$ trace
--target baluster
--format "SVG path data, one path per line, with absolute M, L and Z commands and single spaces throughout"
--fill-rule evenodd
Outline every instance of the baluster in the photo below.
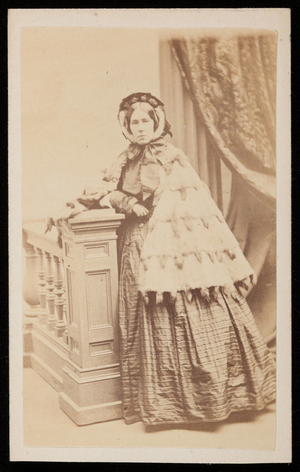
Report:
M 69 341 L 68 332 L 68 327 L 67 308 L 66 296 L 65 279 L 65 272 L 64 259 L 62 258 L 61 260 L 62 268 L 63 287 L 62 285 L 63 295 L 62 294 L 63 303 L 63 318 L 65 325 L 65 330 L 63 333 L 63 340 L 67 345 Z
M 45 251 L 46 271 L 46 283 L 47 281 L 46 289 L 47 293 L 46 295 L 46 299 L 48 307 L 48 315 L 46 324 L 49 330 L 53 329 L 56 322 L 55 310 L 54 303 L 55 299 L 54 290 L 55 287 L 53 281 L 53 274 L 52 257 L 50 253 L 46 252 Z
M 63 309 L 63 318 L 65 322 L 66 326 L 66 328 L 63 334 L 63 340 L 67 345 L 69 341 L 68 334 L 68 330 L 67 311 L 66 294 L 66 290 L 64 284 L 63 287 L 63 302 L 64 300 Z
M 39 321 L 43 324 L 47 323 L 46 322 L 47 316 L 47 311 L 46 296 L 47 292 L 46 289 L 45 270 L 44 255 L 42 250 L 38 248 L 37 251 L 39 259 L 39 266 L 38 275 L 39 279 L 38 286 L 39 284 L 38 294 L 40 303 L 40 307 L 38 317 Z
M 25 261 L 25 270 L 23 282 L 23 297 L 25 302 L 29 305 L 24 312 L 25 316 L 36 317 L 38 313 L 38 309 L 40 303 L 38 295 L 38 284 L 37 255 L 35 249 L 32 245 L 27 242 L 27 235 L 23 230 L 23 246 L 26 252 Z
M 56 297 L 55 300 L 55 305 L 56 309 L 57 319 L 54 329 L 55 333 L 58 337 L 61 337 L 66 328 L 66 325 L 63 318 L 63 307 L 64 303 L 63 296 L 64 292 L 62 286 L 63 288 L 63 282 L 61 264 L 60 258 L 54 255 L 54 262 L 55 268 L 54 281 L 55 289 L 54 293 Z

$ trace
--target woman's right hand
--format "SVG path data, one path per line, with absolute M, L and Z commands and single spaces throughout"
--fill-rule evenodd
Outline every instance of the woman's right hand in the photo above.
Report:
M 147 215 L 149 212 L 146 207 L 140 204 L 136 203 L 132 208 L 132 210 L 138 217 L 142 217 Z

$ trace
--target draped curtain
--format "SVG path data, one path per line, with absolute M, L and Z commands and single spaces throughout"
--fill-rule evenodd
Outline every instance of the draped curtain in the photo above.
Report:
M 207 138 L 207 132 L 205 124 L 199 120 L 195 110 L 195 106 L 191 98 L 189 91 L 185 85 L 183 80 L 177 63 L 171 50 L 170 44 L 166 41 L 161 41 L 160 46 L 160 55 L 161 97 L 165 105 L 168 119 L 172 127 L 173 137 L 167 139 L 180 149 L 184 150 L 201 179 L 207 184 L 215 201 L 221 210 L 226 214 L 228 207 L 230 197 L 231 181 L 231 173 L 216 153 L 214 148 Z
M 275 295 L 276 271 L 275 237 L 276 221 L 275 205 L 276 189 L 275 171 L 276 161 L 275 115 L 276 95 L 276 52 L 277 44 L 276 35 L 272 33 L 246 35 L 228 35 L 201 37 L 176 38 L 161 46 L 162 97 L 166 102 L 167 111 L 171 105 L 171 114 L 180 124 L 175 122 L 174 135 L 178 132 L 181 137 L 175 144 L 185 150 L 202 179 L 208 184 L 219 207 L 224 211 L 224 200 L 230 188 L 230 199 L 227 214 L 227 221 L 249 261 L 259 277 L 257 285 L 248 296 L 248 300 L 262 334 L 268 338 L 272 338 L 276 323 Z M 171 79 L 167 72 L 167 48 L 172 54 L 170 71 L 176 78 Z M 194 126 L 187 132 L 189 109 L 194 116 Z M 229 168 L 231 179 L 227 178 Z

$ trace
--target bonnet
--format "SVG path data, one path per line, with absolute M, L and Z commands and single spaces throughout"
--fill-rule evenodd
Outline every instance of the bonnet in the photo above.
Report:
M 158 122 L 158 126 L 154 133 L 153 140 L 157 139 L 169 133 L 171 137 L 172 135 L 170 129 L 171 127 L 167 120 L 165 115 L 164 104 L 157 98 L 150 93 L 140 93 L 134 93 L 130 95 L 123 99 L 119 107 L 118 119 L 123 134 L 125 138 L 132 142 L 133 142 L 133 136 L 128 129 L 126 125 L 126 118 L 128 111 L 132 105 L 139 102 L 142 103 L 148 103 L 152 107 L 155 114 Z

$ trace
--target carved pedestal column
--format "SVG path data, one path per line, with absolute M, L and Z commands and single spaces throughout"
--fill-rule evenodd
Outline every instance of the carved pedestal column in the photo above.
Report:
M 63 370 L 63 390 L 60 394 L 60 407 L 78 424 L 86 424 L 118 418 L 122 416 L 118 354 L 118 316 L 117 312 L 118 290 L 118 273 L 117 264 L 116 231 L 124 216 L 117 214 L 111 209 L 87 211 L 69 221 L 71 230 L 63 234 L 64 265 L 67 308 L 68 317 L 67 321 L 69 352 L 69 359 L 66 363 Z

